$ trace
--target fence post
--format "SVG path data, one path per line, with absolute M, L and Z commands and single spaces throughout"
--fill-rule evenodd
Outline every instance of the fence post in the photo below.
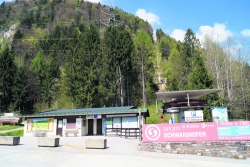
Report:
M 140 125 L 139 132 L 139 140 L 141 143 L 142 139 L 142 132 L 143 134 L 142 129 L 142 125 Z

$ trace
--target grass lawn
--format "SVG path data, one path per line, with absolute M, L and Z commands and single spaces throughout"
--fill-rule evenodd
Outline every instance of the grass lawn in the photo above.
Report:
M 23 127 L 24 126 L 16 125 L 2 125 L 4 126 L 0 126 L 0 131 L 5 130 L 9 130 Z
M 0 133 L 0 136 L 23 136 L 23 132 L 25 131 L 22 130 L 17 130 L 13 131 L 4 133 Z

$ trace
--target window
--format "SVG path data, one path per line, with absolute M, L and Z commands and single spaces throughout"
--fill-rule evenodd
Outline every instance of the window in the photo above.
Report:
M 43 130 L 52 131 L 54 130 L 54 118 L 35 118 L 33 119 L 27 119 L 27 131 Z
M 83 120 L 82 125 L 84 128 L 86 125 L 86 120 Z
M 66 130 L 67 129 L 76 129 L 76 118 L 67 118 Z

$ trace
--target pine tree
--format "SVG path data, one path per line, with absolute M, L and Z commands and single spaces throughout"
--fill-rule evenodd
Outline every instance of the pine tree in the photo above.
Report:
M 52 73 L 51 66 L 47 64 L 47 63 L 43 57 L 42 53 L 40 52 L 38 52 L 34 59 L 33 59 L 31 64 L 31 68 L 34 72 L 36 74 L 37 78 L 40 88 L 40 92 L 42 100 L 46 105 L 47 108 L 49 108 L 52 100 L 52 95 L 50 91 L 50 90 L 52 86 L 53 77 Z
M 117 92 L 118 85 L 118 81 L 119 75 L 117 69 L 118 71 L 118 64 L 117 57 L 119 54 L 117 48 L 118 42 L 117 44 L 118 36 L 118 32 L 115 26 L 108 26 L 105 31 L 104 33 L 103 46 L 103 51 L 102 60 L 100 68 L 100 77 L 99 92 L 104 98 L 100 101 L 102 106 L 118 106 L 117 95 L 116 90 Z
M 10 51 L 7 45 L 4 42 L 0 51 L 0 110 L 6 112 L 7 112 L 9 106 L 12 100 L 12 99 L 13 89 L 12 91 L 14 81 L 15 79 L 15 75 L 17 68 L 14 61 L 14 56 Z
M 193 66 L 190 73 L 188 77 L 188 86 L 189 90 L 196 89 L 208 89 L 213 88 L 213 81 L 211 75 L 210 76 L 207 70 L 204 63 L 204 59 L 201 56 L 197 55 L 197 56 L 193 58 Z
M 83 96 L 84 106 L 87 107 L 97 107 L 99 104 L 99 98 L 96 96 L 98 92 L 98 86 L 99 82 L 98 77 L 98 70 L 100 59 L 100 40 L 99 33 L 97 28 L 94 24 L 90 24 L 90 26 L 86 28 L 86 29 L 82 35 L 81 40 L 82 38 L 81 49 L 80 48 L 79 53 L 81 56 L 81 65 L 83 81 L 83 93 L 82 91 Z
M 181 73 L 182 79 L 182 85 L 183 89 L 188 89 L 188 77 L 190 72 L 193 67 L 192 60 L 195 56 L 199 56 L 201 53 L 199 52 L 200 46 L 199 40 L 196 37 L 193 31 L 189 28 L 186 33 L 185 36 L 182 49 L 181 55 L 182 65 L 182 69 L 180 75 Z
M 12 98 L 11 103 L 9 107 L 9 111 L 19 111 L 21 115 L 22 114 L 26 114 L 34 112 L 33 111 L 33 105 L 30 98 L 29 93 L 27 77 L 25 70 L 23 67 L 19 67 L 17 72 L 15 75 L 15 77 L 12 89 Z

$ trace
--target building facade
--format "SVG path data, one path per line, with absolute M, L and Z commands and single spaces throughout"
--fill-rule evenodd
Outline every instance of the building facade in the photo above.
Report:
M 47 132 L 47 136 L 55 136 L 57 135 L 62 136 L 66 136 L 65 131 L 76 130 L 78 131 L 77 137 L 89 135 L 105 135 L 105 128 L 114 129 L 137 128 L 146 123 L 146 117 L 149 117 L 148 109 L 139 109 L 132 106 L 127 106 L 125 107 L 119 107 L 97 108 L 71 109 L 63 110 L 56 110 L 44 112 L 37 113 L 30 115 L 26 115 L 22 117 L 25 118 L 24 136 L 33 136 L 35 132 L 39 130 L 43 130 Z

